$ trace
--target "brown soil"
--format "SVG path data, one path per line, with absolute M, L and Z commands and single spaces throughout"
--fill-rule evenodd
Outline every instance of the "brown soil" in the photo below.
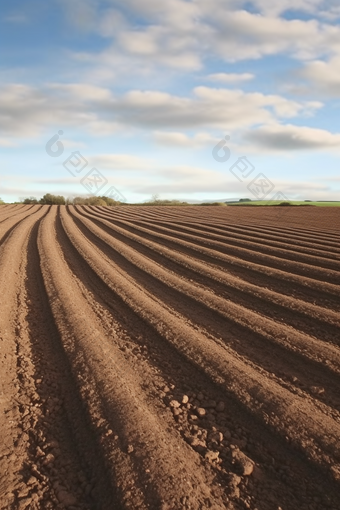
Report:
M 0 508 L 4 510 L 181 509 L 338 510 L 340 506 L 340 208 L 101 207 L 3 206 L 0 212 Z

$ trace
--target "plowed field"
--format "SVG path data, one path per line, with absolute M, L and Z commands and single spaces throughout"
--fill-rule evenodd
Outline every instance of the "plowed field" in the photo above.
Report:
M 0 206 L 0 509 L 57 509 L 131 509 L 340 510 L 340 208 L 282 207 L 72 207 L 23 206 Z

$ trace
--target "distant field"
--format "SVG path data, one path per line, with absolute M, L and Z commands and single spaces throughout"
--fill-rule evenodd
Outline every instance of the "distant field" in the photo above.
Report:
M 298 205 L 296 206 L 303 205 L 310 205 L 322 207 L 339 207 L 340 205 L 340 201 L 334 202 L 321 202 L 313 201 L 309 202 L 301 201 L 286 201 L 288 202 L 293 206 Z M 269 201 L 264 200 L 260 201 L 240 202 L 234 203 L 230 203 L 226 205 L 237 206 L 242 206 L 246 205 L 257 206 L 266 206 L 277 205 L 283 202 L 282 200 L 276 201 Z

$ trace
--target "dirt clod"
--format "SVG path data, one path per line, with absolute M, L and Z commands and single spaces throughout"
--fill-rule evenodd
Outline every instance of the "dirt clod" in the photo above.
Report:
M 232 454 L 233 462 L 236 469 L 239 471 L 241 475 L 246 476 L 247 476 L 251 475 L 254 469 L 254 462 L 242 452 L 240 450 L 236 449 L 232 451 Z

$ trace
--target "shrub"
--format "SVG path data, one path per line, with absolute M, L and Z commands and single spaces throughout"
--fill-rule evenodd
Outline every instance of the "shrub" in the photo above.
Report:
M 289 202 L 282 202 L 276 205 L 280 206 L 291 206 L 291 203 Z
M 45 194 L 40 200 L 39 203 L 45 205 L 65 205 L 65 198 L 62 196 L 58 196 L 54 195 L 47 193 L 49 194 Z
M 163 199 L 165 200 L 159 199 L 158 199 L 154 201 L 149 201 L 144 204 L 144 205 L 157 206 L 173 206 L 190 205 L 186 202 L 182 202 L 178 200 L 169 200 Z
M 105 201 L 101 198 L 99 197 L 93 196 L 86 199 L 85 198 L 85 203 L 86 205 L 99 206 L 97 205 L 103 206 L 107 205 Z
M 99 197 L 93 196 L 91 197 L 77 197 L 68 200 L 68 204 L 79 205 L 83 205 L 104 206 L 113 206 L 120 205 L 121 203 L 112 199 L 112 198 L 107 197 L 103 196 Z
M 86 205 L 85 202 L 86 199 L 83 197 L 75 197 L 72 201 L 70 198 L 70 202 L 74 204 L 72 205 Z
M 186 202 L 183 202 L 179 200 L 174 200 L 176 199 L 171 200 L 165 199 L 161 199 L 158 194 L 153 194 L 155 195 L 152 195 L 151 199 L 144 203 L 144 205 L 159 206 L 164 206 L 166 205 L 171 206 L 190 205 Z
M 102 205 L 112 206 L 119 205 L 121 202 L 115 200 L 111 198 L 104 196 L 98 197 L 106 203 Z
M 25 198 L 23 201 L 24 204 L 38 204 L 38 202 L 37 198 L 30 196 L 32 197 Z
M 227 206 L 227 204 L 223 202 L 207 202 L 199 204 L 201 206 Z

